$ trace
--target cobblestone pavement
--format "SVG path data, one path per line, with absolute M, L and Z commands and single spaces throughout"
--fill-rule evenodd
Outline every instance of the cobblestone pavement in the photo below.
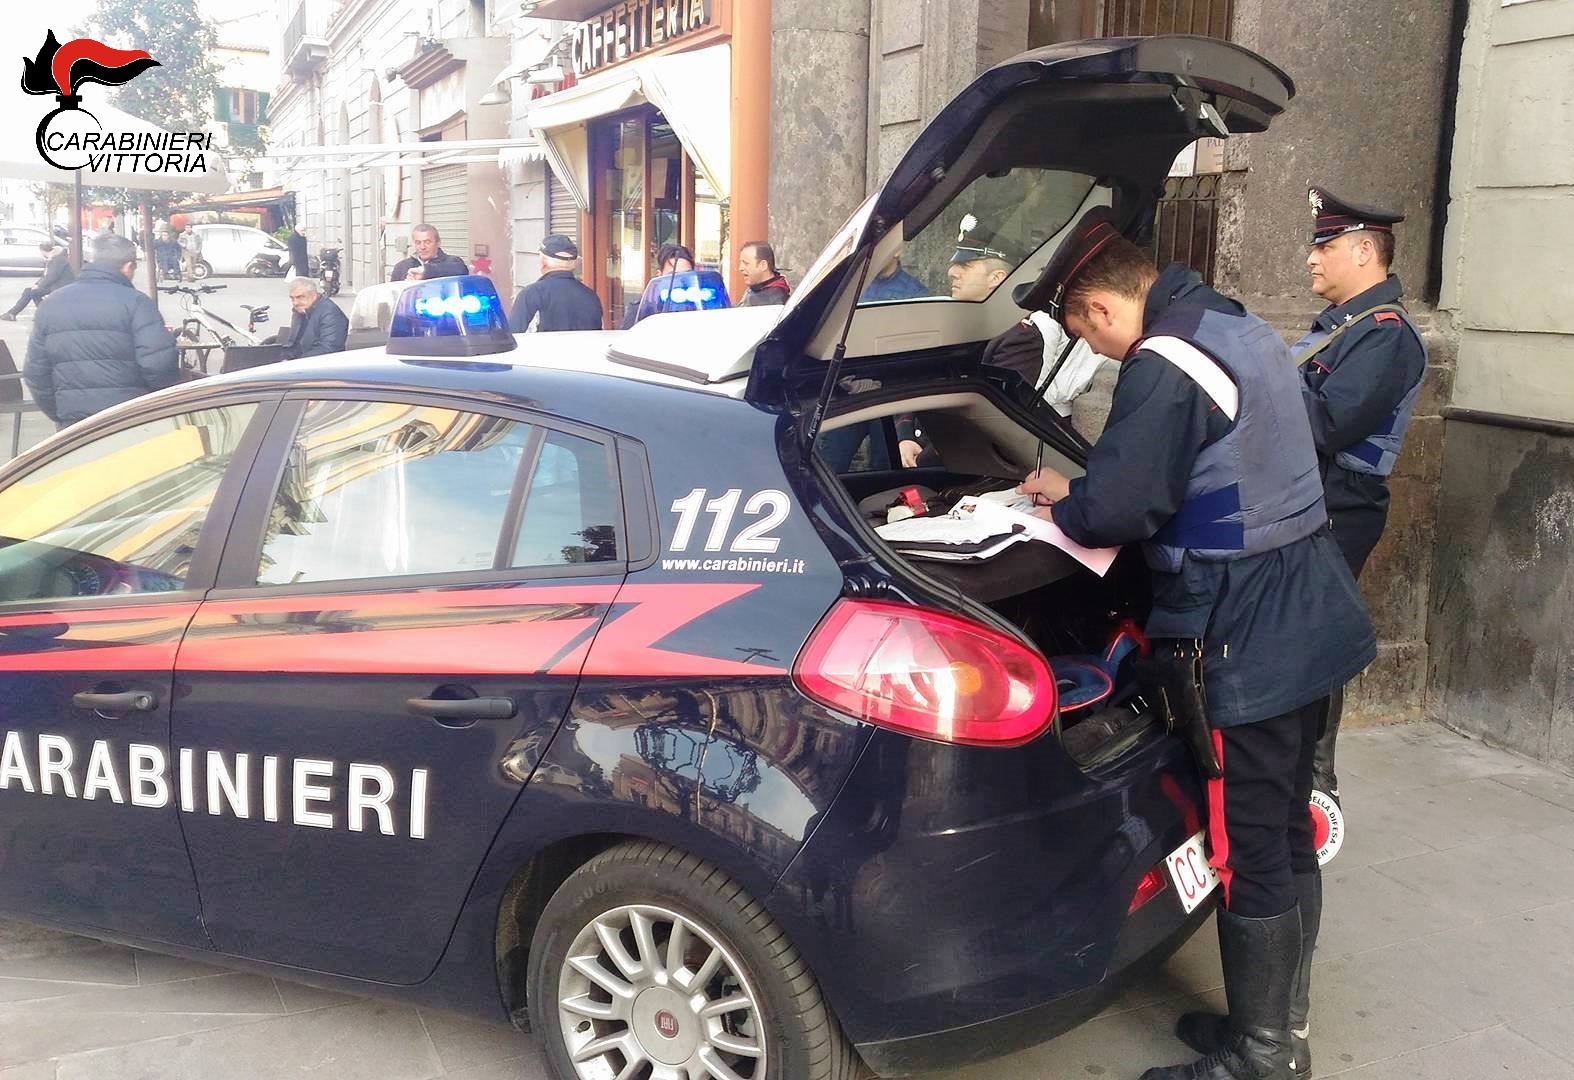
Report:
M 1317 1074 L 1359 1080 L 1567 1080 L 1574 1075 L 1574 780 L 1433 726 L 1349 733 L 1341 741 L 1341 769 L 1351 833 L 1328 878 L 1325 922 L 1315 979 L 1313 1037 Z M 183 961 L 10 922 L 0 922 L 0 1080 L 268 1080 L 305 1077 L 338 1080 L 546 1080 L 538 1045 L 527 1036 L 442 1013 L 318 991 L 284 981 Z M 1049 1078 L 1135 1078 L 1146 1066 L 1187 1056 L 1169 1032 L 1175 1016 L 1197 1003 L 1222 1004 L 1216 943 L 1206 929 L 1161 970 L 1080 1029 L 1024 1053 L 930 1080 L 1045 1080 Z

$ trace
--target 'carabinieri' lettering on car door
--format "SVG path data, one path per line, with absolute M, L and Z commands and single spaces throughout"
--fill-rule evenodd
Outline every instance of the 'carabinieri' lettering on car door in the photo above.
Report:
M 104 799 L 121 804 L 162 809 L 177 797 L 180 811 L 293 824 L 297 826 L 364 832 L 374 828 L 383 835 L 426 840 L 428 817 L 428 769 L 412 769 L 404 785 L 383 765 L 352 762 L 345 766 L 330 760 L 207 751 L 201 756 L 191 748 L 179 748 L 173 770 L 163 747 L 135 742 L 120 750 L 107 740 L 95 740 L 84 761 L 68 737 L 39 733 L 34 747 L 16 730 L 8 730 L 0 750 L 0 790 L 18 789 L 29 794 L 89 800 Z

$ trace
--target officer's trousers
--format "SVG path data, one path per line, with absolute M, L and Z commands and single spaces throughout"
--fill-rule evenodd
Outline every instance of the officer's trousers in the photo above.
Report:
M 1210 861 L 1220 874 L 1226 908 L 1244 918 L 1269 918 L 1283 914 L 1298 903 L 1293 875 L 1316 871 L 1315 839 L 1309 810 L 1314 752 L 1326 702 L 1321 698 L 1292 712 L 1254 723 L 1214 731 L 1213 735 L 1223 777 L 1208 781 Z

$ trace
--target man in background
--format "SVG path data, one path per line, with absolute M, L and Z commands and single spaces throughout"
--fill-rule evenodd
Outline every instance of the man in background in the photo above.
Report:
M 75 277 L 71 269 L 67 250 L 62 246 L 56 245 L 52 240 L 40 243 L 40 250 L 47 262 L 44 270 L 33 286 L 24 289 L 19 299 L 10 309 L 0 315 L 0 319 L 13 322 L 28 303 L 40 304 L 45 297 L 55 290 L 74 281 Z
M 539 252 L 540 278 L 518 292 L 510 317 L 510 325 L 515 333 L 598 330 L 603 328 L 603 307 L 597 294 L 574 277 L 580 253 L 573 240 L 563 234 L 553 234 L 545 239 Z
M 76 281 L 53 292 L 38 309 L 26 356 L 24 379 L 41 411 L 62 428 L 112 406 L 175 383 L 179 376 L 177 346 L 154 301 L 133 286 L 138 251 L 128 238 L 105 233 L 92 242 L 92 257 Z
M 469 271 L 463 259 L 442 250 L 438 230 L 432 224 L 422 223 L 413 227 L 411 236 L 413 255 L 395 264 L 389 281 L 419 280 L 467 275 Z
M 289 297 L 294 316 L 285 341 L 286 358 L 291 359 L 342 352 L 345 347 L 349 329 L 349 319 L 334 302 L 322 296 L 319 282 L 311 278 L 297 275 L 288 281 Z
M 776 255 L 772 246 L 764 241 L 752 241 L 742 247 L 740 253 L 739 270 L 746 283 L 746 290 L 738 303 L 738 307 L 780 306 L 786 304 L 791 292 L 788 282 L 779 272 L 776 265 Z

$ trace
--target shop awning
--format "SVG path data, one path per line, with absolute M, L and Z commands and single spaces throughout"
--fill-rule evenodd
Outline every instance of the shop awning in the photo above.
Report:
M 177 212 L 190 213 L 208 211 L 218 212 L 245 209 L 280 208 L 294 205 L 296 198 L 295 193 L 278 187 L 230 193 L 203 200 L 178 204 L 171 208 Z
M 662 112 L 698 168 L 723 200 L 730 194 L 731 131 L 730 102 L 731 72 L 730 46 L 723 44 L 688 52 L 639 59 L 585 79 L 573 87 L 531 102 L 525 122 L 540 135 L 547 157 L 581 209 L 588 209 L 590 187 L 587 122 L 648 101 Z
M 375 144 L 346 144 L 294 147 L 272 147 L 266 157 L 255 159 L 256 167 L 277 169 L 284 172 L 299 171 L 329 171 L 367 168 L 461 164 L 501 164 L 507 161 L 542 160 L 543 150 L 537 139 L 507 139 L 434 141 L 415 141 Z

